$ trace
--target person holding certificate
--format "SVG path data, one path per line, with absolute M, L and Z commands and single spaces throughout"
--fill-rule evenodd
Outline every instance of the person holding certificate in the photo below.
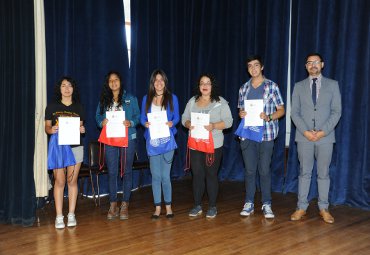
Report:
M 59 117 L 80 117 L 79 129 L 77 132 L 81 134 L 85 133 L 85 127 L 82 125 L 85 118 L 85 112 L 83 107 L 80 103 L 79 95 L 76 82 L 71 77 L 62 77 L 57 83 L 54 88 L 54 93 L 55 101 L 47 105 L 45 112 L 45 131 L 49 136 L 58 133 L 59 129 Z M 83 148 L 81 138 L 79 144 L 71 145 L 76 164 L 63 168 L 54 169 L 53 171 L 55 183 L 54 184 L 54 196 L 56 213 L 55 228 L 60 229 L 65 227 L 63 212 L 63 199 L 65 184 L 67 178 L 68 190 L 69 212 L 67 217 L 68 219 L 67 226 L 72 227 L 78 225 L 75 216 L 75 210 L 78 192 L 77 181 L 80 168 L 83 161 Z
M 255 55 L 247 58 L 246 64 L 248 72 L 251 77 L 249 81 L 242 85 L 239 91 L 239 96 L 238 105 L 240 118 L 248 125 L 252 126 L 252 130 L 260 130 L 261 134 L 260 140 L 252 136 L 240 137 L 240 144 L 245 167 L 246 196 L 243 208 L 239 215 L 248 216 L 254 213 L 254 199 L 256 187 L 256 173 L 258 168 L 260 178 L 260 182 L 262 197 L 262 210 L 265 218 L 275 218 L 271 206 L 271 174 L 270 165 L 273 151 L 274 141 L 278 134 L 278 119 L 285 115 L 284 103 L 277 84 L 263 76 L 263 71 L 264 67 L 261 57 Z
M 177 133 L 176 124 L 180 121 L 179 112 L 178 99 L 169 89 L 167 76 L 163 70 L 155 69 L 151 75 L 149 85 L 148 94 L 143 97 L 141 112 L 141 124 L 146 128 L 144 136 L 147 141 L 147 150 L 150 162 L 150 168 L 152 176 L 152 190 L 154 199 L 155 211 L 152 215 L 152 219 L 158 219 L 161 213 L 162 191 L 163 189 L 163 196 L 166 209 L 166 218 L 173 218 L 174 216 L 171 205 L 172 201 L 172 190 L 170 174 L 174 153 L 174 149 L 177 147 L 173 136 Z M 167 143 L 167 145 L 162 146 L 161 143 Z
M 202 74 L 194 90 L 194 96 L 188 102 L 182 117 L 182 124 L 190 130 L 190 136 L 194 135 L 200 138 L 204 136 L 204 128 L 206 131 L 206 138 L 210 137 L 209 134 L 211 132 L 214 145 L 214 152 L 212 162 L 208 161 L 207 153 L 190 149 L 190 161 L 193 177 L 193 185 L 194 207 L 189 211 L 189 216 L 194 217 L 202 214 L 202 200 L 206 185 L 208 196 L 208 210 L 206 216 L 208 218 L 214 218 L 217 214 L 216 202 L 218 193 L 218 170 L 221 162 L 223 141 L 224 141 L 223 130 L 231 127 L 233 120 L 229 106 L 227 101 L 219 95 L 218 89 L 214 77 L 208 74 Z
M 124 90 L 121 83 L 122 79 L 119 73 L 112 71 L 106 75 L 99 102 L 96 112 L 96 120 L 98 127 L 103 128 L 109 121 L 108 119 L 111 115 L 113 120 L 113 116 L 123 119 L 119 114 L 111 114 L 115 111 L 120 112 L 124 111 L 125 115 L 122 128 L 127 127 L 128 129 L 128 134 L 124 132 L 124 135 L 128 136 L 128 147 L 126 148 L 124 164 L 123 187 L 123 199 L 119 209 L 117 205 L 117 187 L 118 171 L 120 163 L 120 153 L 123 148 L 116 146 L 105 145 L 105 155 L 108 171 L 109 194 L 110 206 L 107 216 L 109 220 L 117 218 L 119 216 L 121 220 L 128 219 L 128 209 L 132 186 L 132 168 L 136 147 L 136 127 L 139 122 L 140 113 L 137 98 L 131 95 Z M 114 128 L 117 123 L 112 124 L 112 133 L 116 133 Z

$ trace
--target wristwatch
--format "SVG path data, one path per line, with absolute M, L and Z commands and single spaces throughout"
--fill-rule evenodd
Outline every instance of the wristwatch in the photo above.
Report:
M 270 114 L 269 117 L 269 122 L 273 120 L 272 117 L 273 114 Z

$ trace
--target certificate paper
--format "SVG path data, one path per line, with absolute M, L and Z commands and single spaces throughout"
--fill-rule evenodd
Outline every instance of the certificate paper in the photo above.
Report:
M 191 125 L 195 127 L 191 131 L 191 137 L 199 139 L 209 139 L 209 131 L 203 127 L 209 125 L 210 119 L 210 114 L 198 113 L 191 112 Z
M 125 111 L 107 111 L 106 113 L 106 117 L 108 120 L 106 132 L 107 132 L 107 137 L 126 137 L 126 129 L 123 123 L 124 120 L 125 122 Z
M 80 143 L 80 117 L 59 117 L 58 120 L 59 125 L 58 132 L 58 145 L 79 145 Z
M 244 108 L 247 113 L 246 117 L 245 118 L 245 126 L 263 126 L 263 119 L 260 118 L 260 115 L 263 111 L 263 100 L 261 99 L 259 100 L 244 100 Z
M 166 124 L 168 121 L 167 116 L 167 112 L 165 111 L 160 111 L 156 112 L 148 113 L 148 122 L 150 122 L 149 128 L 150 136 L 151 139 L 155 139 L 167 137 L 170 137 L 170 133 L 168 125 Z

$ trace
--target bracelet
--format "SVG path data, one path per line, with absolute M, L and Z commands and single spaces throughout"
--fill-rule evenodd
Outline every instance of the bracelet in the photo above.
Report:
M 270 114 L 269 117 L 269 121 L 272 121 L 273 120 L 272 117 L 273 114 Z

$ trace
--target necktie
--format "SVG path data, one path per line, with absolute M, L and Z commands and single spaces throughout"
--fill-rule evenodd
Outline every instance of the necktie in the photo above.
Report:
M 317 91 L 316 84 L 317 78 L 313 78 L 312 81 L 313 81 L 312 84 L 312 100 L 314 105 L 316 105 Z

